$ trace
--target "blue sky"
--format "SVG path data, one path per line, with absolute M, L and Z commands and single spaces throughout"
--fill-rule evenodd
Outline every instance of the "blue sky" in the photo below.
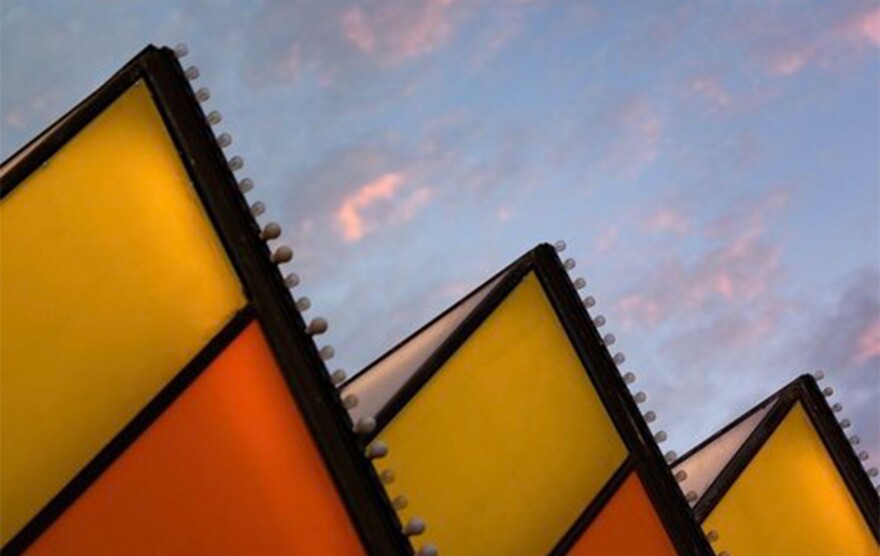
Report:
M 304 278 L 297 295 L 306 295 L 332 326 L 325 338 L 338 349 L 333 365 L 357 370 L 536 243 L 564 238 L 609 325 L 669 437 L 668 448 L 682 451 L 799 374 L 822 367 L 874 459 L 880 457 L 880 69 L 880 7 L 873 1 L 637 2 L 554 2 L 549 0 L 225 1 L 6 1 L 0 26 L 0 149 L 4 158 L 93 90 L 148 43 L 190 45 L 185 65 L 196 64 L 213 95 L 207 106 L 225 115 L 219 128 L 235 137 L 230 153 L 240 154 L 257 187 L 250 197 L 269 205 L 261 220 L 280 222 L 297 255 L 292 267 Z

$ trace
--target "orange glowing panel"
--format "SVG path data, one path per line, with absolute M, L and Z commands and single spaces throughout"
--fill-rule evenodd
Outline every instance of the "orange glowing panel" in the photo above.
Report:
M 609 556 L 624 555 L 676 556 L 676 552 L 637 475 L 633 472 L 629 475 L 582 535 L 568 553 L 569 556 Z
M 35 555 L 74 554 L 104 555 L 173 554 L 287 554 L 353 555 L 364 553 L 344 507 L 257 324 L 251 322 L 181 395 L 27 551 Z

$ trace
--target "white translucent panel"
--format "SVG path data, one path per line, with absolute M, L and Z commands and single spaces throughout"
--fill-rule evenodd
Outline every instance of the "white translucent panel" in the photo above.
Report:
M 678 484 L 684 493 L 695 492 L 698 501 L 762 420 L 766 414 L 776 403 L 775 399 L 769 401 L 762 407 L 738 424 L 707 445 L 697 451 L 672 469 L 674 475 L 683 469 L 688 477 Z
M 353 394 L 358 398 L 358 405 L 349 411 L 355 423 L 362 417 L 374 417 L 392 398 L 439 347 L 443 342 L 464 320 L 507 273 L 504 272 L 470 294 L 440 317 L 364 370 L 343 387 L 341 393 L 343 397 Z

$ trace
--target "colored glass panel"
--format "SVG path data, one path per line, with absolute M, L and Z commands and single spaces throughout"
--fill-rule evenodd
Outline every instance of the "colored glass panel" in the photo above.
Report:
M 0 323 L 3 333 L 0 361 L 3 435 L 0 447 L 2 538 L 3 544 L 55 495 L 228 321 L 246 303 L 240 285 L 183 166 L 145 83 L 134 84 L 0 202 L 2 233 L 0 283 L 3 307 Z
M 633 472 L 629 475 L 591 523 L 568 553 L 571 556 L 605 556 L 632 555 L 675 556 L 676 552 L 637 474 Z
M 443 553 L 492 555 L 547 554 L 557 543 L 625 459 L 627 451 L 535 275 L 529 273 L 419 391 L 378 436 L 389 444 L 390 454 L 377 463 L 378 469 L 392 469 L 397 479 L 387 487 L 390 495 L 406 494 L 410 505 L 400 513 L 403 520 L 420 515 L 428 525 L 423 541 L 435 543 Z
M 503 276 L 503 274 L 471 294 L 448 312 L 353 379 L 343 388 L 342 395 L 346 396 L 352 394 L 358 397 L 358 405 L 350 410 L 353 422 L 365 416 L 374 417 L 406 383 L 462 322 L 479 304 Z
M 338 494 L 257 324 L 251 323 L 168 408 L 32 546 L 29 553 L 36 555 L 69 554 L 111 555 L 122 554 L 291 554 L 352 555 L 364 553 Z
M 787 556 L 793 554 L 809 554 L 813 556 L 876 556 L 878 545 L 804 408 L 797 403 L 702 524 L 706 531 L 715 530 L 720 534 L 719 548 L 740 556 Z
M 693 492 L 700 498 L 723 470 L 727 464 L 749 437 L 767 413 L 775 404 L 777 400 L 772 400 L 744 420 L 686 459 L 673 469 L 673 473 L 683 470 L 687 473 L 687 478 L 678 484 L 684 493 Z

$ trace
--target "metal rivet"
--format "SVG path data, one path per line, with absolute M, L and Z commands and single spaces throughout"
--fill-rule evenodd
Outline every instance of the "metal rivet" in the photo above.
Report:
M 387 485 L 393 483 L 395 476 L 393 471 L 389 469 L 390 470 L 383 470 L 379 475 L 380 480 L 383 484 Z
M 576 262 L 573 258 L 568 258 L 563 262 L 564 268 L 568 271 L 573 270 L 576 266 Z
M 214 110 L 209 112 L 207 116 L 208 123 L 212 125 L 218 125 L 222 120 L 222 116 L 220 112 Z
M 347 377 L 347 373 L 342 369 L 336 369 L 330 374 L 331 382 L 335 385 L 341 384 L 345 381 Z
M 851 425 L 851 421 L 848 419 L 843 419 L 840 423 L 841 428 L 845 429 L 850 427 Z
M 869 476 L 873 478 L 878 476 L 878 470 L 879 469 L 871 467 L 867 472 Z
M 574 287 L 577 289 L 581 289 L 585 287 L 586 287 L 586 280 L 583 278 L 578 278 L 574 280 Z
M 205 87 L 200 87 L 195 93 L 196 99 L 200 102 L 205 102 L 210 99 L 210 90 Z
M 307 311 L 311 307 L 311 303 L 309 297 L 302 297 L 297 299 L 295 304 L 298 310 L 302 312 Z
M 260 201 L 256 201 L 250 208 L 251 214 L 256 217 L 262 215 L 265 211 L 266 208 L 264 203 Z
M 254 185 L 253 180 L 249 178 L 243 178 L 239 183 L 239 188 L 242 193 L 247 193 L 253 189 Z
M 858 435 L 854 435 L 849 438 L 849 442 L 854 445 L 858 445 L 860 442 L 860 438 Z
M 821 370 L 817 370 L 817 371 L 813 373 L 815 380 L 820 381 L 825 378 L 825 372 Z
M 291 273 L 286 276 L 284 280 L 287 288 L 291 289 L 299 285 L 300 281 L 299 275 L 295 273 Z
M 661 430 L 657 432 L 654 436 L 655 441 L 659 443 L 665 442 L 668 438 L 666 432 Z
M 823 395 L 827 397 L 828 397 L 832 396 L 834 392 L 833 388 L 829 387 L 827 387 L 822 390 Z
M 397 495 L 392 501 L 392 505 L 396 510 L 400 510 L 405 509 L 408 505 L 408 499 L 403 495 Z
M 688 476 L 685 470 L 680 470 L 675 473 L 674 478 L 675 478 L 677 482 L 682 482 L 686 480 L 687 480 Z
M 606 318 L 602 315 L 597 315 L 593 320 L 594 325 L 597 327 L 601 327 L 605 325 L 606 323 Z
M 664 456 L 666 461 L 671 464 L 672 463 L 677 460 L 677 453 L 673 451 L 669 451 Z
M 377 424 L 374 418 L 370 417 L 362 417 L 355 423 L 354 430 L 357 434 L 368 434 L 372 432 L 376 429 Z
M 412 517 L 403 528 L 403 533 L 408 536 L 412 536 L 419 535 L 423 534 L 426 528 L 423 519 L 416 517 Z
M 693 491 L 688 491 L 686 495 L 686 501 L 692 504 L 696 502 L 698 498 L 698 495 Z
M 438 556 L 439 554 L 438 548 L 432 544 L 426 544 L 421 547 L 418 552 L 416 556 Z
M 588 309 L 593 307 L 596 305 L 596 301 L 594 297 L 593 296 L 589 296 L 583 299 L 583 305 Z
M 870 456 L 866 451 L 862 451 L 860 452 L 859 452 L 858 456 L 861 461 L 866 461 Z
M 229 159 L 229 167 L 233 172 L 242 169 L 244 165 L 244 161 L 240 156 L 236 155 Z
M 232 136 L 228 133 L 223 132 L 217 138 L 218 143 L 221 148 L 227 148 L 233 143 Z
M 647 396 L 645 392 L 641 391 L 638 391 L 633 397 L 636 403 L 639 404 L 643 403 L 647 400 Z
M 343 406 L 347 409 L 352 409 L 357 406 L 359 401 L 357 396 L 353 394 L 349 394 L 342 398 Z
M 325 333 L 328 330 L 329 326 L 325 318 L 317 317 L 310 322 L 306 328 L 306 333 L 310 335 L 317 335 Z
M 614 363 L 615 363 L 619 365 L 624 363 L 626 359 L 625 355 L 621 352 L 619 352 L 614 355 L 613 359 Z
M 613 345 L 616 341 L 616 336 L 613 334 L 608 334 L 604 336 L 603 341 L 605 345 L 609 346 Z
M 379 459 L 385 457 L 389 452 L 387 444 L 381 441 L 375 441 L 368 446 L 366 452 L 367 457 L 371 459 Z
M 647 423 L 651 423 L 655 421 L 657 417 L 656 413 L 653 411 L 649 411 L 644 414 L 644 418 Z
M 719 535 L 716 530 L 712 530 L 708 532 L 707 536 L 707 540 L 711 543 L 717 542 L 719 539 Z
M 293 257 L 293 253 L 291 249 L 287 246 L 280 246 L 276 251 L 272 253 L 271 257 L 271 261 L 275 264 L 281 264 L 289 262 Z
M 631 384 L 635 382 L 636 380 L 636 375 L 632 372 L 628 372 L 623 375 L 623 379 L 626 385 L 627 384 Z
M 282 231 L 281 226 L 274 222 L 269 222 L 263 229 L 260 236 L 262 240 L 266 241 L 276 239 L 281 235 Z
M 200 75 L 199 69 L 195 66 L 191 66 L 186 69 L 184 73 L 185 77 L 189 80 L 193 80 L 197 79 Z
M 335 349 L 331 346 L 327 345 L 320 348 L 319 353 L 322 359 L 322 360 L 326 361 L 332 359 L 335 354 Z
M 842 411 L 844 408 L 842 404 L 840 403 L 834 403 L 831 408 L 833 412 L 837 413 Z
M 559 240 L 554 243 L 554 248 L 557 252 L 561 252 L 565 250 L 567 246 L 565 241 L 563 240 Z
M 188 47 L 185 43 L 178 43 L 174 48 L 174 53 L 177 58 L 181 58 L 186 56 L 189 52 Z

